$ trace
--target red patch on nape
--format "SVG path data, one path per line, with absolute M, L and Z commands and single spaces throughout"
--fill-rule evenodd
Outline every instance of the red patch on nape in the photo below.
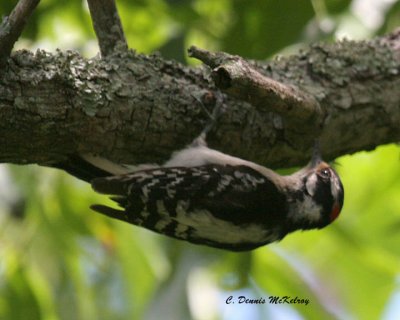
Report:
M 341 207 L 336 201 L 332 209 L 330 216 L 330 221 L 332 222 L 338 217 L 341 210 Z

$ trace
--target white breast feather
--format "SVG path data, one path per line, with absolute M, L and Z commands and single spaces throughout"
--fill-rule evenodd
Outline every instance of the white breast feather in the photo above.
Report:
M 177 210 L 177 215 L 176 219 L 179 223 L 192 228 L 194 230 L 191 235 L 199 239 L 210 239 L 219 243 L 240 244 L 244 242 L 253 242 L 274 241 L 279 238 L 279 232 L 270 232 L 255 224 L 250 224 L 246 226 L 237 226 L 233 224 L 215 217 L 206 210 L 199 210 L 187 213 L 183 210 Z

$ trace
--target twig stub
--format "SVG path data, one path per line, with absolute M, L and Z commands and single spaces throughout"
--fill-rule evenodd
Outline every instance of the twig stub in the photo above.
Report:
M 114 0 L 88 0 L 88 3 L 93 25 L 98 41 L 101 55 L 104 57 L 109 55 L 118 49 L 127 50 L 128 46 L 126 40 L 122 26 Z
M 15 43 L 19 38 L 28 19 L 38 4 L 40 0 L 20 0 L 15 7 L 9 16 L 4 18 L 0 26 L 0 66 L 2 66 L 7 60 L 10 55 Z
M 212 68 L 212 77 L 217 87 L 230 95 L 250 103 L 256 108 L 267 109 L 278 113 L 288 119 L 305 122 L 313 121 L 316 125 L 320 124 L 322 112 L 318 102 L 310 95 L 293 86 L 290 86 L 265 76 L 259 72 L 245 60 L 237 56 L 233 56 L 222 52 L 213 53 L 192 46 L 189 50 L 189 56 L 199 59 Z

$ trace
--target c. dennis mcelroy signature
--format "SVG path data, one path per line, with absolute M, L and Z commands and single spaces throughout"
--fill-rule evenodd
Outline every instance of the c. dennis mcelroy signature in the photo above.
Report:
M 226 299 L 226 304 L 236 304 L 234 303 L 243 304 L 263 304 L 267 303 L 272 304 L 301 304 L 308 305 L 310 301 L 307 299 L 297 297 L 283 296 L 270 296 L 267 298 L 260 297 L 259 299 L 248 298 L 245 296 L 240 296 L 236 297 L 230 296 Z

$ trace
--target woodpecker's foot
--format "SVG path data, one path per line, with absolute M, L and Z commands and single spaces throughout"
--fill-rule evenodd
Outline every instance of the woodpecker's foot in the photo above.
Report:
M 207 135 L 210 131 L 214 129 L 220 117 L 225 111 L 225 106 L 222 101 L 222 94 L 218 93 L 216 93 L 216 100 L 214 108 L 211 114 L 210 112 L 209 112 L 201 101 L 199 101 L 200 105 L 207 115 L 208 115 L 209 119 L 206 125 L 198 137 L 195 138 L 191 144 L 191 146 L 207 145 L 206 141 Z

